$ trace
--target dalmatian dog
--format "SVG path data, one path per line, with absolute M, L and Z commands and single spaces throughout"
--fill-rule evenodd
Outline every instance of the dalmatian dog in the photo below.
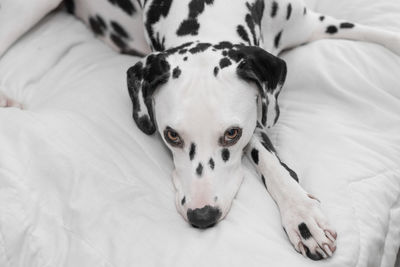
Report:
M 284 83 L 287 71 L 286 63 L 277 56 L 281 51 L 324 38 L 341 38 L 378 43 L 400 55 L 400 34 L 340 20 L 313 12 L 300 0 L 138 0 L 70 0 L 64 2 L 67 9 L 85 22 L 99 38 L 121 53 L 144 57 L 127 71 L 127 84 L 133 107 L 133 118 L 140 130 L 149 135 L 158 132 L 172 153 L 175 167 L 172 176 L 176 192 L 176 208 L 185 220 L 195 227 L 204 228 L 213 226 L 226 216 L 244 177 L 242 156 L 248 156 L 259 173 L 261 180 L 276 203 L 280 211 L 283 228 L 296 251 L 313 260 L 318 260 L 332 256 L 336 249 L 337 232 L 329 223 L 317 198 L 307 193 L 301 186 L 297 173 L 281 160 L 265 130 L 277 122 L 279 115 L 278 97 Z M 35 1 L 2 0 L 0 12 L 16 15 L 15 10 L 35 10 L 18 25 L 13 25 L 13 33 L 0 30 L 0 40 L 6 36 L 0 48 L 0 54 L 35 23 L 60 4 L 61 0 L 39 0 Z M 15 106 L 17 102 L 3 95 L 3 106 Z M 0 24 L 11 26 L 11 21 L 0 15 Z

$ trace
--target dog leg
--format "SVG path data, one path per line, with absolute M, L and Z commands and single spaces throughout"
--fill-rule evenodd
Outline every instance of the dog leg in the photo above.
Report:
M 74 3 L 73 8 L 66 9 L 70 12 L 83 21 L 92 31 L 97 37 L 103 41 L 114 50 L 120 53 L 139 57 L 143 57 L 152 51 L 146 41 L 143 29 L 143 16 L 140 4 L 138 1 L 125 1 L 120 2 L 116 1 L 86 1 L 68 0 Z
M 33 1 L 19 0 L 2 0 L 0 4 L 0 44 L 0 58 L 8 48 L 20 37 L 31 28 L 49 12 L 54 9 L 60 4 L 62 0 L 37 0 Z
M 267 135 L 258 127 L 249 144 L 246 152 L 256 167 L 261 176 L 263 182 L 270 194 L 277 204 L 280 211 L 283 228 L 286 232 L 290 241 L 298 252 L 314 260 L 319 260 L 331 256 L 336 248 L 335 241 L 337 234 L 329 225 L 321 209 L 319 200 L 309 194 L 299 185 L 296 173 L 280 160 L 276 152 Z
M 302 1 L 296 0 L 280 3 L 281 6 L 280 11 L 275 18 L 268 18 L 263 22 L 263 26 L 267 27 L 267 31 L 272 29 L 275 34 L 273 38 L 266 40 L 264 48 L 277 54 L 282 50 L 292 48 L 302 44 L 322 39 L 331 38 L 370 42 L 379 44 L 400 55 L 400 32 L 393 32 L 364 25 L 353 23 L 346 20 L 342 20 L 314 12 L 306 7 Z

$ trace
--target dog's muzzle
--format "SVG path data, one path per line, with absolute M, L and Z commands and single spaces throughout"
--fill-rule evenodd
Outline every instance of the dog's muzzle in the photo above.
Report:
M 188 209 L 187 213 L 187 217 L 190 224 L 195 227 L 200 228 L 206 228 L 214 226 L 222 215 L 221 211 L 217 208 L 207 205 L 200 209 Z

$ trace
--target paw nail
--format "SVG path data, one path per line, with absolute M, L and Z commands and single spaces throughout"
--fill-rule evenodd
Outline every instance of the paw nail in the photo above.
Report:
M 332 235 L 327 229 L 325 232 L 325 233 L 328 238 L 333 242 L 335 242 L 335 239 Z
M 308 197 L 315 200 L 319 202 L 322 202 L 314 196 L 310 194 L 308 194 Z
M 316 250 L 316 252 L 320 254 L 323 258 L 327 258 L 327 256 L 325 252 L 320 248 L 318 247 Z
M 301 252 L 302 255 L 306 258 L 307 258 L 306 254 L 305 249 L 302 243 L 299 243 L 299 248 Z
M 330 247 L 329 246 L 325 244 L 323 247 L 324 247 L 324 251 L 331 257 L 333 255 L 331 249 L 330 251 Z

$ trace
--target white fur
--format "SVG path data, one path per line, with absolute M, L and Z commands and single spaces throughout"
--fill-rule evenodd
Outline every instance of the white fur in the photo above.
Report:
M 319 201 L 314 198 L 305 191 L 289 174 L 281 165 L 276 154 L 267 151 L 262 145 L 255 134 L 249 144 L 249 148 L 259 150 L 259 164 L 255 165 L 260 174 L 264 176 L 267 189 L 272 197 L 276 202 L 280 211 L 281 215 L 282 224 L 291 242 L 294 246 L 296 250 L 306 256 L 303 244 L 307 246 L 312 254 L 318 252 L 325 257 L 332 255 L 336 248 L 336 231 L 330 226 L 327 219 L 322 211 Z M 305 223 L 312 234 L 309 239 L 302 238 L 298 228 L 301 223 Z M 335 238 L 329 239 L 326 232 L 332 234 Z M 248 149 L 248 154 L 251 152 Z
M 182 138 L 185 144 L 183 148 L 175 148 L 169 145 L 173 155 L 175 169 L 173 173 L 173 180 L 176 190 L 176 207 L 186 220 L 187 209 L 201 208 L 207 205 L 218 207 L 222 213 L 221 219 L 226 215 L 243 179 L 242 162 L 242 151 L 251 138 L 256 123 L 257 113 L 256 101 L 257 93 L 255 86 L 252 90 L 247 83 L 236 78 L 233 67 L 230 71 L 228 67 L 215 78 L 209 64 L 215 60 L 212 56 L 208 57 L 203 53 L 191 56 L 191 63 L 186 69 L 185 62 L 180 61 L 179 65 L 183 70 L 179 79 L 172 79 L 155 94 L 155 112 L 158 129 L 162 136 L 163 130 L 168 126 L 176 130 Z M 238 143 L 228 148 L 230 152 L 230 159 L 224 163 L 221 156 L 222 147 L 218 144 L 219 139 L 230 126 L 238 126 L 243 128 L 242 136 Z M 189 157 L 190 143 L 196 143 L 196 152 L 192 161 Z M 203 166 L 203 172 L 200 178 L 196 173 L 196 168 L 200 162 Z M 211 157 L 215 161 L 215 167 L 213 171 L 208 164 Z M 198 61 L 199 68 L 190 69 L 194 61 Z M 186 200 L 185 205 L 181 205 L 181 201 L 184 196 Z M 168 61 L 173 64 L 174 58 Z

